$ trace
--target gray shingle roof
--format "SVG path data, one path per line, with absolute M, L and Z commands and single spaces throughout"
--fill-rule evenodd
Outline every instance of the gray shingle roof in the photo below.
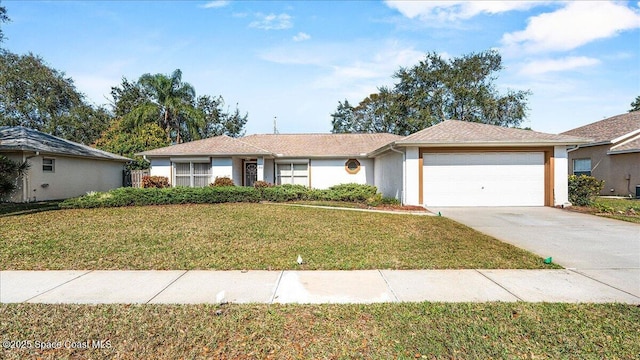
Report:
M 442 145 L 471 145 L 475 144 L 480 145 L 502 145 L 555 144 L 561 145 L 583 144 L 589 140 L 575 136 L 550 134 L 527 130 L 454 120 L 447 120 L 438 124 L 415 133 L 395 142 L 399 144 Z
M 631 140 L 627 142 L 623 142 L 618 145 L 611 147 L 609 150 L 610 153 L 623 153 L 640 152 L 640 137 Z
M 581 137 L 592 138 L 594 143 L 606 143 L 636 131 L 640 130 L 640 110 L 611 117 L 577 128 L 564 132 L 561 134 Z
M 29 151 L 61 155 L 120 161 L 126 162 L 131 160 L 131 159 L 67 140 L 31 129 L 19 126 L 15 127 L 5 126 L 0 126 L 0 151 Z

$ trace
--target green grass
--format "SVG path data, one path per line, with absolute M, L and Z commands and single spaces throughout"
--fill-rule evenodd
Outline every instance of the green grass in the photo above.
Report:
M 607 217 L 630 222 L 640 223 L 640 199 L 628 199 L 618 198 L 598 197 L 595 201 L 595 211 L 601 216 Z
M 0 339 L 13 341 L 20 340 L 33 347 L 36 342 L 76 342 L 100 340 L 109 345 L 103 349 L 74 349 L 65 348 L 48 350 L 28 349 L 0 349 L 0 358 L 11 359 L 35 358 L 50 359 L 181 359 L 394 359 L 637 359 L 640 354 L 640 307 L 619 304 L 565 304 L 485 303 L 477 304 L 403 303 L 398 304 L 348 305 L 120 305 L 59 305 L 13 304 L 0 306 Z
M 0 218 L 0 270 L 87 269 L 274 269 L 417 269 L 520 268 L 524 269 L 555 268 L 555 265 L 545 265 L 540 257 L 475 231 L 470 228 L 443 217 L 416 216 L 397 214 L 370 213 L 265 204 L 221 204 L 217 205 L 182 205 L 63 210 Z M 307 263 L 300 267 L 295 261 L 300 253 Z

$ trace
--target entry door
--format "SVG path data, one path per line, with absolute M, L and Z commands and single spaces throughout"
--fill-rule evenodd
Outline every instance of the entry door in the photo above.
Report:
M 253 186 L 255 181 L 257 181 L 257 162 L 253 161 L 246 161 L 244 167 L 244 186 L 252 187 Z

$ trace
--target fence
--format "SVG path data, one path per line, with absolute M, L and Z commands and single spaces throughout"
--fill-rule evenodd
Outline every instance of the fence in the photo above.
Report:
M 123 174 L 123 186 L 128 187 L 142 187 L 142 180 L 143 176 L 147 176 L 150 175 L 150 171 L 147 169 L 145 170 L 125 170 Z

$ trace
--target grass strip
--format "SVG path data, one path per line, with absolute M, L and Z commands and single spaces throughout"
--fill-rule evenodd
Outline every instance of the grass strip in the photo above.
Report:
M 1 349 L 3 359 L 39 358 L 44 359 L 74 359 L 81 358 L 104 359 L 211 359 L 291 359 L 298 358 L 331 359 L 345 358 L 354 359 L 573 359 L 637 359 L 640 354 L 640 307 L 617 304 L 572 304 L 484 303 L 472 304 L 402 303 L 363 305 L 178 305 L 57 305 L 17 304 L 0 306 L 0 336 L 3 341 L 23 341 L 27 349 Z M 36 343 L 62 343 L 59 349 L 36 349 Z M 88 348 L 71 349 L 72 342 L 81 347 L 86 343 Z M 103 348 L 93 348 L 95 342 L 102 341 Z

